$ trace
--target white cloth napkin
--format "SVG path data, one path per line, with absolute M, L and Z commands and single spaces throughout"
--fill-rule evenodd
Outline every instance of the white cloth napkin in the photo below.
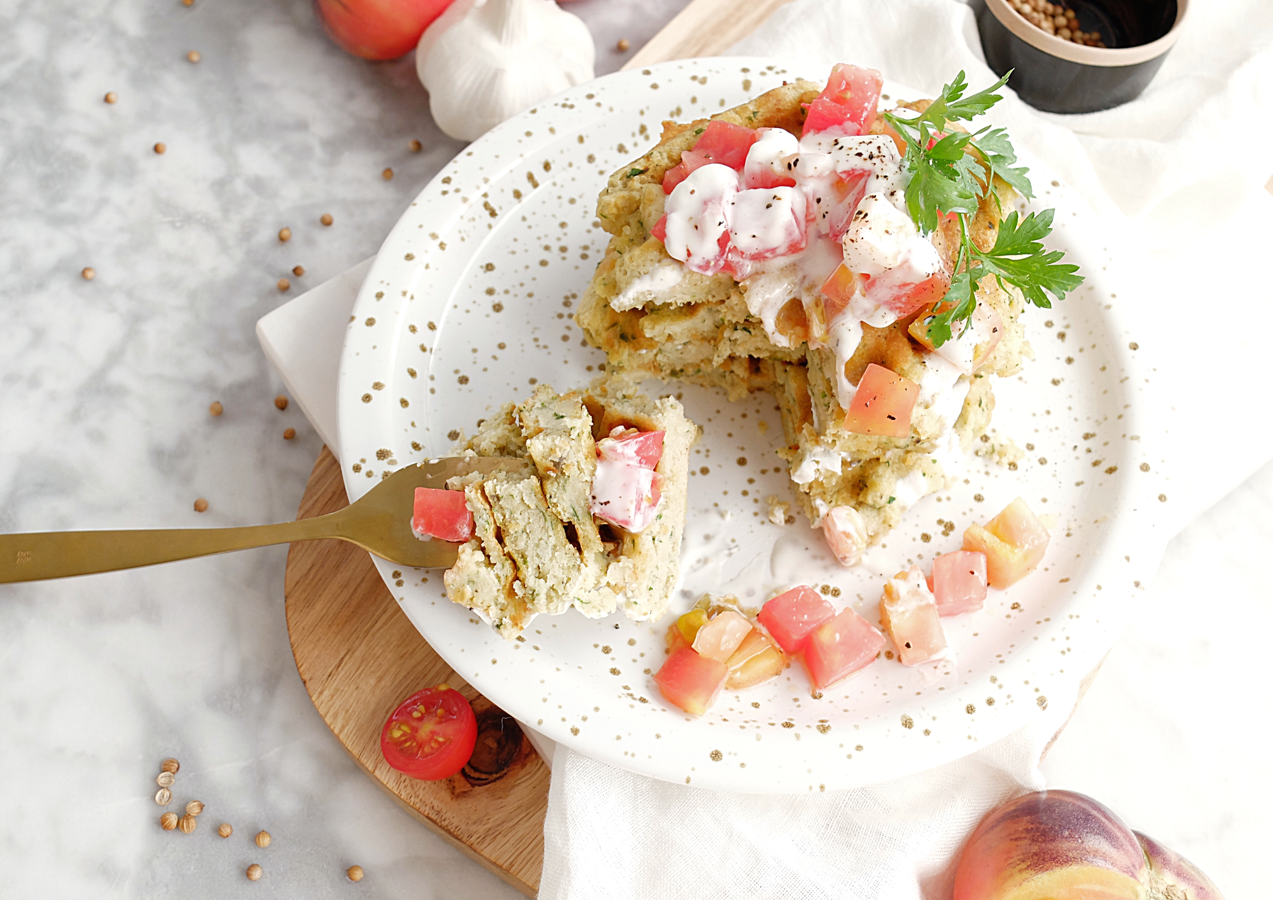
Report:
M 1049 164 L 1080 192 L 1126 245 L 1125 264 L 1136 269 L 1141 291 L 1118 301 L 1137 305 L 1156 358 L 1174 375 L 1171 495 L 1163 511 L 1180 528 L 1273 457 L 1273 446 L 1250 421 L 1253 395 L 1264 389 L 1265 325 L 1273 311 L 1273 295 L 1259 265 L 1273 243 L 1273 199 L 1262 188 L 1273 169 L 1273 118 L 1267 115 L 1273 83 L 1273 7 L 1256 0 L 1193 0 L 1184 35 L 1143 97 L 1115 110 L 1070 118 L 1038 113 L 1009 95 L 994 110 L 994 120 L 1009 127 L 1014 142 Z M 969 757 L 916 776 L 853 791 L 794 797 L 730 795 L 656 781 L 616 769 L 559 747 L 554 753 L 540 898 L 821 897 L 946 900 L 954 856 L 975 821 L 1005 798 L 1043 786 L 1038 760 L 1075 700 L 1056 697 L 1032 724 Z M 780 10 L 735 52 L 802 60 L 809 78 L 843 60 L 880 69 L 892 80 L 933 94 L 961 68 L 975 89 L 996 79 L 983 62 L 973 14 L 958 0 L 799 0 Z M 336 370 L 345 325 L 367 262 L 262 318 L 257 335 L 290 390 L 331 449 L 336 450 Z M 1217 445 L 1227 454 L 1222 466 L 1211 462 Z

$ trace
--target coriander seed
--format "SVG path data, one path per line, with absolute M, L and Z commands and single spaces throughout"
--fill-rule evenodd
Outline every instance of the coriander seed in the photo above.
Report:
M 320 221 L 322 225 L 327 226 L 331 226 L 334 220 L 331 214 L 325 213 L 320 217 Z
M 393 169 L 388 167 L 383 170 L 382 174 L 382 178 L 386 181 L 392 180 L 394 176 Z
M 188 814 L 180 817 L 178 821 L 178 826 L 181 831 L 186 834 L 190 834 L 194 832 L 197 826 L 197 822 L 194 816 Z
M 285 292 L 289 290 L 291 285 L 289 280 L 286 278 L 279 278 L 276 284 L 277 288 L 280 292 Z
M 284 395 L 277 395 L 274 401 L 274 405 L 281 411 L 287 409 L 289 403 L 288 398 Z
M 283 433 L 283 438 L 290 441 L 296 436 L 296 432 L 294 428 L 290 427 L 285 429 Z
M 218 401 L 214 401 L 209 407 L 209 413 L 214 417 L 218 417 L 222 415 L 224 410 L 222 403 Z
M 161 771 L 175 774 L 179 771 L 180 765 L 176 759 L 170 758 L 169 759 L 165 759 L 161 765 Z M 214 404 L 219 407 L 221 404 Z
M 158 805 L 165 806 L 169 804 L 172 800 L 172 795 L 171 790 L 167 787 L 160 787 L 155 796 L 155 801 Z
M 631 45 L 628 39 L 624 38 L 619 40 L 616 46 L 619 52 L 625 52 L 629 50 Z
M 423 145 L 420 141 L 416 139 L 412 139 L 409 143 L 409 147 L 412 153 L 419 153 L 423 149 Z
M 196 50 L 192 50 L 187 53 L 187 58 L 190 63 L 196 63 L 200 62 L 201 58 L 201 54 Z
M 232 826 L 228 823 L 222 823 L 217 830 L 218 835 L 223 838 L 229 838 L 233 832 Z
M 285 242 L 289 241 L 292 235 L 289 227 L 283 227 L 278 233 L 278 238 L 280 242 Z
M 117 102 L 117 94 L 113 91 L 105 93 L 104 100 L 107 104 L 113 104 Z
M 154 144 L 153 149 L 154 153 L 162 155 L 166 152 L 166 144 L 162 142 L 157 142 L 159 143 Z
M 170 788 L 176 780 L 173 772 L 163 771 L 156 777 L 156 783 L 163 788 Z
M 262 830 L 255 835 L 254 840 L 257 846 L 261 848 L 265 848 L 269 846 L 271 842 L 271 836 L 268 831 Z
M 247 878 L 252 881 L 257 881 L 263 876 L 263 868 L 258 864 L 253 863 L 249 866 L 246 871 Z
M 209 508 L 209 504 L 207 500 L 203 498 L 198 498 L 194 503 L 194 510 L 198 513 L 204 512 Z
M 204 810 L 204 804 L 197 800 L 191 800 L 186 807 L 187 814 L 196 817 Z
M 194 0 L 182 0 L 183 4 L 188 7 L 192 6 L 194 2 Z
M 296 265 L 292 270 L 294 276 L 298 277 L 302 277 L 305 273 L 305 269 L 300 265 Z
M 81 275 L 84 280 L 90 281 L 94 279 L 96 274 L 95 269 L 91 267 L 86 267 L 81 271 Z
M 175 830 L 178 826 L 178 817 L 176 813 L 170 811 L 162 814 L 160 818 L 160 823 L 163 830 L 168 831 Z
M 364 871 L 362 867 L 358 865 L 353 865 L 348 868 L 346 874 L 350 881 L 357 882 L 361 880 L 364 875 Z

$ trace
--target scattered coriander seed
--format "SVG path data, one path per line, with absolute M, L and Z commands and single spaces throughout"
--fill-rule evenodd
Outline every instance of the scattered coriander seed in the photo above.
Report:
M 252 881 L 257 881 L 263 876 L 263 868 L 258 864 L 253 863 L 249 866 L 246 871 L 247 878 Z
M 350 881 L 357 882 L 361 880 L 364 875 L 364 871 L 362 867 L 358 865 L 353 865 L 347 869 L 346 874 Z
M 285 292 L 289 290 L 291 285 L 289 280 L 286 278 L 281 278 L 276 282 L 277 289 L 281 292 Z
M 187 814 L 196 817 L 204 810 L 204 804 L 197 800 L 192 800 L 187 803 L 186 810 Z
M 197 826 L 197 822 L 194 816 L 188 814 L 180 817 L 178 822 L 178 826 L 183 833 L 190 834 L 194 832 Z
M 268 831 L 262 830 L 255 835 L 254 840 L 257 846 L 261 848 L 265 848 L 269 846 L 271 842 L 271 836 Z
M 616 46 L 619 52 L 625 52 L 629 50 L 631 45 L 629 40 L 625 38 L 619 40 Z
M 198 498 L 194 503 L 194 510 L 199 513 L 205 512 L 208 509 L 209 505 L 207 500 L 203 498 Z
M 284 395 L 279 394 L 274 400 L 274 404 L 279 411 L 286 410 L 289 403 L 288 398 Z
M 321 224 L 325 226 L 331 226 L 334 220 L 331 214 L 325 212 L 320 218 Z
M 297 277 L 301 277 L 305 274 L 305 270 L 303 266 L 298 265 L 292 268 L 293 275 Z
M 183 4 L 188 7 L 192 6 L 194 4 L 194 0 L 182 0 Z
M 382 173 L 382 178 L 387 181 L 392 179 L 394 177 L 394 173 L 392 168 L 385 168 Z
M 165 759 L 161 765 L 161 771 L 175 774 L 179 771 L 180 765 L 176 759 L 170 758 L 169 759 Z M 216 406 L 220 406 L 219 402 Z
M 170 811 L 162 814 L 160 818 L 160 823 L 163 830 L 168 831 L 175 830 L 178 826 L 178 817 L 176 813 Z
M 94 279 L 96 274 L 95 269 L 91 267 L 85 267 L 81 273 L 82 279 L 90 281 Z
M 196 50 L 192 50 L 188 52 L 187 57 L 188 61 L 192 63 L 196 63 L 200 62 L 201 58 L 201 54 Z
M 117 95 L 114 91 L 110 91 L 105 94 L 104 98 L 104 102 L 108 104 L 113 104 L 117 102 Z
M 155 796 L 155 801 L 158 805 L 165 806 L 171 802 L 172 798 L 171 790 L 167 787 L 160 787 Z
M 218 835 L 223 838 L 229 838 L 233 832 L 232 826 L 228 823 L 222 823 L 217 830 Z
M 166 151 L 166 144 L 162 142 L 157 142 L 159 143 L 154 144 L 153 149 L 156 154 L 164 154 Z
M 409 143 L 409 147 L 412 152 L 417 153 L 422 151 L 423 147 L 421 142 L 416 139 L 412 139 Z
M 175 780 L 173 772 L 163 771 L 156 777 L 156 783 L 163 788 L 170 788 L 173 784 Z
M 283 431 L 283 436 L 285 440 L 291 440 L 295 438 L 296 432 L 294 428 L 289 427 Z
M 289 227 L 283 227 L 278 233 L 278 238 L 280 242 L 285 242 L 289 241 L 292 235 Z
M 218 401 L 214 401 L 209 407 L 209 413 L 214 417 L 218 417 L 222 415 L 224 410 L 223 405 Z

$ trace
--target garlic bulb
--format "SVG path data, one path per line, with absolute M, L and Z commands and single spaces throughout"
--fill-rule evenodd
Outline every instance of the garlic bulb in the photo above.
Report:
M 451 137 L 472 141 L 513 115 L 555 94 L 594 77 L 595 48 L 587 27 L 578 17 L 561 9 L 551 0 L 457 0 L 423 34 L 417 48 L 416 65 L 419 79 L 429 92 L 431 109 L 438 126 Z

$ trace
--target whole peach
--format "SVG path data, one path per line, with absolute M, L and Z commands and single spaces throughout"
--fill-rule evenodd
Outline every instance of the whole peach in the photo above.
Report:
M 954 900 L 1224 900 L 1216 886 L 1190 862 L 1152 840 L 1130 829 L 1117 815 L 1096 800 L 1074 792 L 1055 790 L 1027 794 L 992 811 L 978 826 L 962 852 L 955 875 Z

